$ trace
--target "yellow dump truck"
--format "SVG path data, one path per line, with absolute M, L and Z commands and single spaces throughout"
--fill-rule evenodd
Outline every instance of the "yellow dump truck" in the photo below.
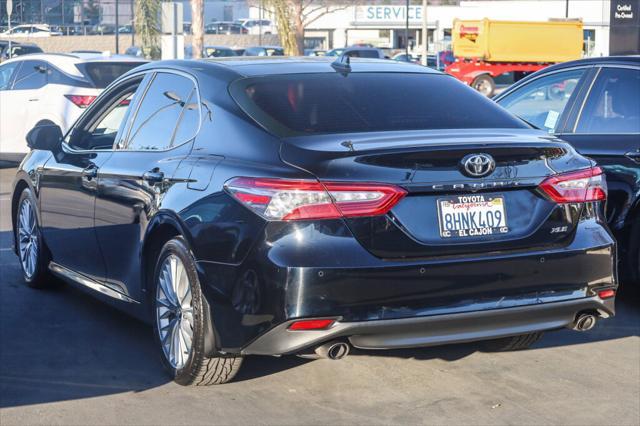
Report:
M 540 22 L 480 20 L 459 20 L 455 19 L 452 32 L 453 53 L 457 61 L 448 66 L 446 71 L 490 97 L 495 91 L 495 77 L 508 73 L 513 73 L 520 77 L 540 69 L 550 64 L 582 58 L 583 44 L 583 23 L 575 20 L 564 20 Z

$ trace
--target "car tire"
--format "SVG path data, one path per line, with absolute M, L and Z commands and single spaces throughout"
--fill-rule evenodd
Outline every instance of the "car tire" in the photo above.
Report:
M 230 355 L 211 357 L 205 356 L 205 336 L 210 327 L 207 302 L 202 293 L 197 273 L 195 260 L 183 237 L 175 237 L 163 246 L 154 269 L 153 280 L 153 316 L 155 340 L 160 351 L 163 364 L 172 376 L 175 382 L 182 385 L 196 385 L 201 386 L 226 383 L 233 379 L 242 364 L 242 357 Z
M 493 96 L 495 92 L 495 80 L 490 76 L 485 74 L 477 77 L 472 81 L 471 87 L 479 92 L 489 98 Z
M 514 351 L 527 349 L 536 342 L 543 336 L 542 332 L 533 333 L 520 335 L 497 339 L 487 341 L 483 342 L 483 346 L 486 351 L 493 352 Z
M 32 192 L 29 188 L 25 188 L 22 192 L 19 199 L 16 212 L 15 223 L 15 241 L 20 264 L 23 274 L 24 281 L 29 287 L 36 288 L 46 288 L 55 286 L 60 282 L 48 271 L 49 254 L 43 240 L 38 220 L 37 209 L 37 202 Z

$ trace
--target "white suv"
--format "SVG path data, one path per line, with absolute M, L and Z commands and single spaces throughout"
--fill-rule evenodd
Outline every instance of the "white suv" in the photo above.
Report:
M 24 136 L 36 125 L 56 124 L 65 132 L 105 87 L 122 74 L 145 62 L 141 59 L 124 56 L 114 56 L 94 54 L 31 54 L 3 62 L 0 66 L 0 160 L 11 161 L 19 161 L 29 150 Z
M 248 34 L 257 35 L 261 33 L 266 35 L 273 34 L 277 34 L 277 29 L 273 22 L 269 20 L 264 19 L 260 20 L 256 19 L 241 19 L 236 21 L 242 25 L 246 29 Z

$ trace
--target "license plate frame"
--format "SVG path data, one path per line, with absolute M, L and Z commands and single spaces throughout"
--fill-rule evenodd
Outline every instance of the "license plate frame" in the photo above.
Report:
M 486 236 L 503 235 L 509 233 L 505 199 L 503 194 L 497 195 L 463 195 L 436 199 L 438 221 L 440 237 L 444 239 L 453 238 L 469 238 Z M 462 213 L 457 215 L 446 217 L 447 214 Z

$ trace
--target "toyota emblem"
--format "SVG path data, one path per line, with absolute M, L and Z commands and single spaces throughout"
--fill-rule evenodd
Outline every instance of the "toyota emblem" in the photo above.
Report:
M 461 162 L 464 171 L 468 176 L 475 177 L 482 177 L 487 175 L 494 171 L 496 165 L 494 159 L 490 155 L 486 154 L 471 154 L 464 157 Z

